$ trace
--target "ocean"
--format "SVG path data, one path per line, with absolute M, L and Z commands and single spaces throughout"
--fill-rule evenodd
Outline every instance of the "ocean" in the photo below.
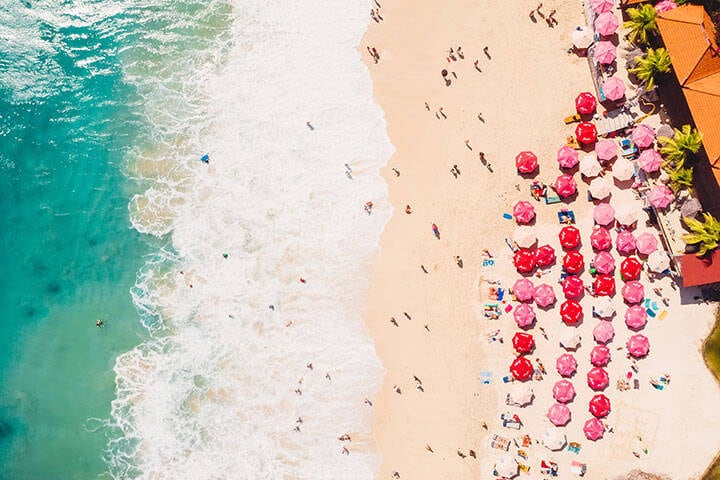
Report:
M 0 141 L 2 299 L 4 310 L 0 340 L 0 478 L 130 479 L 373 478 L 380 462 L 369 435 L 373 409 L 363 401 L 375 397 L 384 373 L 363 323 L 368 277 L 379 253 L 378 238 L 391 213 L 386 186 L 378 172 L 394 150 L 386 137 L 383 113 L 373 101 L 370 77 L 360 58 L 360 40 L 367 26 L 370 2 L 218 1 L 50 1 L 40 3 L 0 1 Z M 353 438 L 346 456 L 337 437 L 347 433 Z

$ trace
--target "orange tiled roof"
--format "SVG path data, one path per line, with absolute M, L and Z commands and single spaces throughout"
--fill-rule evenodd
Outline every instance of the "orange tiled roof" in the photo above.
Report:
M 680 257 L 680 262 L 682 274 L 682 281 L 684 287 L 698 286 L 717 282 L 720 277 L 720 250 L 715 250 L 706 258 L 700 258 L 693 254 L 685 254 Z

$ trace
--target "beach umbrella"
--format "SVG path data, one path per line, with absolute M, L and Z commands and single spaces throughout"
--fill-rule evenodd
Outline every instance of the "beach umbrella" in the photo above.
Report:
M 611 184 L 605 178 L 601 177 L 597 177 L 592 180 L 589 187 L 589 192 L 592 197 L 596 199 L 601 200 L 607 198 L 611 193 Z
M 625 96 L 625 92 L 626 88 L 625 85 L 621 79 L 613 76 L 604 81 L 602 88 L 604 94 L 606 98 L 610 100 L 615 101 L 619 100 Z
M 636 248 L 636 240 L 634 236 L 629 230 L 624 230 L 619 232 L 616 238 L 616 247 L 619 252 L 624 253 L 629 253 L 633 252 Z
M 614 6 L 614 0 L 590 0 L 590 4 L 592 11 L 598 14 L 608 12 L 612 10 Z
M 560 148 L 557 153 L 557 159 L 558 163 L 561 168 L 571 168 L 578 164 L 579 160 L 578 157 L 578 151 L 566 145 Z
M 597 130 L 594 124 L 589 122 L 580 122 L 576 127 L 575 132 L 577 140 L 580 144 L 584 144 L 586 145 L 594 143 L 597 139 Z
M 630 355 L 635 358 L 640 358 L 645 356 L 648 354 L 650 346 L 648 338 L 641 334 L 637 334 L 630 337 L 627 342 L 626 346 Z
M 535 259 L 536 265 L 540 267 L 544 267 L 548 266 L 552 264 L 556 261 L 556 257 L 554 249 L 549 245 L 544 245 L 535 250 Z
M 575 102 L 576 109 L 579 114 L 590 114 L 594 112 L 596 108 L 597 104 L 595 97 L 592 93 L 588 92 L 582 92 L 576 97 Z
M 589 178 L 598 176 L 602 170 L 602 167 L 594 154 L 584 155 L 580 162 L 579 170 L 582 175 Z
M 564 433 L 560 430 L 556 428 L 548 428 L 542 433 L 541 440 L 544 446 L 550 450 L 555 451 L 563 449 L 567 443 L 567 439 Z M 568 408 L 568 415 L 570 414 Z
M 518 472 L 518 465 L 515 459 L 508 455 L 505 455 L 498 460 L 495 464 L 494 470 L 494 474 L 499 477 L 510 478 L 517 476 Z
M 617 145 L 615 141 L 611 139 L 601 139 L 596 143 L 595 148 L 595 153 L 598 159 L 606 161 L 611 159 L 617 156 Z
M 564 426 L 569 422 L 571 418 L 571 414 L 570 410 L 565 404 L 555 403 L 548 409 L 547 416 L 551 423 L 556 426 Z
M 617 211 L 616 209 L 615 217 L 619 224 L 625 226 L 629 226 L 633 225 L 637 221 L 639 217 L 639 210 L 632 205 L 624 204 Z
M 605 427 L 603 423 L 599 419 L 595 418 L 591 418 L 585 422 L 583 427 L 583 431 L 587 439 L 594 441 L 603 438 Z
M 644 232 L 639 234 L 636 240 L 636 247 L 638 251 L 641 255 L 648 255 L 658 249 L 658 241 L 657 237 L 653 234 L 649 232 Z
M 594 249 L 599 250 L 608 250 L 612 245 L 612 239 L 609 230 L 602 227 L 600 227 L 593 230 L 592 234 L 590 235 L 591 245 Z
M 515 379 L 521 381 L 528 380 L 532 375 L 533 371 L 533 367 L 530 361 L 526 357 L 522 356 L 514 359 L 510 367 L 510 371 Z
M 613 296 L 615 293 L 615 282 L 613 278 L 608 275 L 602 274 L 597 276 L 593 283 L 593 291 L 596 296 Z
M 609 252 L 605 251 L 599 251 L 595 256 L 593 263 L 597 272 L 603 274 L 612 274 L 615 269 L 615 260 L 613 256 Z
M 555 302 L 556 298 L 553 288 L 549 284 L 544 283 L 536 287 L 534 293 L 534 298 L 537 305 L 541 307 L 546 307 L 553 304 Z
M 620 20 L 616 15 L 611 12 L 604 12 L 597 16 L 594 22 L 595 31 L 603 36 L 609 36 L 614 34 L 617 30 L 620 24 Z
M 599 343 L 606 343 L 610 341 L 614 336 L 614 327 L 610 321 L 600 320 L 596 325 L 593 330 L 593 336 L 595 340 Z
M 667 253 L 657 250 L 649 254 L 647 261 L 648 268 L 653 272 L 661 273 L 670 268 L 670 260 Z
M 538 165 L 538 161 L 537 156 L 533 153 L 529 151 L 522 151 L 515 157 L 517 171 L 521 173 L 530 173 L 537 169 Z
M 584 259 L 581 253 L 575 250 L 569 252 L 564 256 L 563 261 L 563 270 L 570 274 L 578 274 L 583 271 L 584 265 Z
M 642 264 L 637 258 L 633 257 L 627 257 L 622 261 L 620 271 L 622 279 L 627 282 L 628 281 L 638 280 L 642 271 Z
M 593 367 L 587 374 L 587 382 L 591 389 L 598 391 L 605 389 L 609 383 L 609 377 L 607 372 L 603 368 L 599 367 Z
M 648 173 L 655 172 L 659 170 L 663 162 L 662 156 L 654 149 L 648 149 L 641 152 L 637 160 L 638 167 Z
M 593 33 L 589 28 L 585 27 L 576 27 L 572 34 L 571 38 L 573 46 L 578 49 L 583 50 L 588 48 L 594 41 L 594 37 Z
M 571 175 L 564 174 L 557 177 L 554 186 L 555 191 L 560 197 L 565 198 L 570 196 L 576 193 L 577 189 L 577 185 L 574 179 Z
M 560 230 L 559 235 L 559 240 L 562 247 L 566 249 L 573 249 L 577 248 L 580 244 L 581 239 L 580 236 L 580 232 L 575 226 L 571 225 L 567 225 Z
M 583 295 L 584 289 L 584 283 L 582 279 L 578 276 L 574 275 L 568 275 L 562 282 L 562 286 L 563 292 L 566 298 L 571 299 L 575 299 L 579 298 Z
M 655 133 L 652 128 L 645 124 L 637 124 L 633 130 L 631 136 L 632 141 L 637 147 L 642 148 L 646 148 L 652 145 L 655 139 Z
M 513 311 L 513 316 L 515 321 L 518 326 L 523 328 L 532 325 L 536 318 L 536 315 L 534 309 L 531 305 L 523 303 L 517 306 Z
M 533 300 L 534 286 L 531 280 L 524 278 L 516 280 L 512 287 L 513 294 L 514 294 L 518 301 L 524 302 Z
M 613 222 L 615 217 L 615 211 L 613 207 L 608 203 L 601 203 L 594 207 L 593 214 L 593 218 L 595 222 L 600 225 L 607 225 Z
M 559 341 L 560 345 L 567 350 L 574 350 L 578 348 L 581 344 L 581 336 L 573 329 L 566 329 Z
M 678 6 L 674 1 L 670 0 L 661 0 L 661 1 L 655 4 L 655 7 L 656 13 L 661 14 L 659 13 L 664 13 L 675 8 Z
M 590 400 L 589 405 L 589 410 L 592 415 L 598 418 L 603 418 L 607 416 L 610 412 L 610 401 L 606 395 L 602 394 L 597 394 Z
M 524 332 L 516 332 L 512 339 L 512 343 L 513 347 L 517 352 L 522 353 L 528 353 L 532 351 L 535 346 L 534 339 L 532 335 Z
M 647 321 L 647 314 L 646 309 L 639 305 L 632 305 L 626 312 L 624 316 L 626 325 L 632 329 L 638 329 L 642 328 L 646 325 Z
M 513 239 L 517 245 L 521 248 L 531 248 L 537 241 L 535 230 L 531 226 L 523 225 L 516 228 L 513 235 Z
M 629 281 L 624 285 L 622 289 L 622 293 L 624 300 L 628 303 L 633 304 L 637 304 L 643 301 L 644 297 L 644 288 L 641 282 L 635 281 Z
M 513 215 L 515 219 L 518 223 L 528 223 L 534 219 L 535 215 L 535 210 L 532 204 L 526 201 L 517 201 L 513 207 Z
M 671 189 L 666 186 L 667 185 L 657 184 L 652 189 L 647 195 L 647 198 L 650 204 L 659 209 L 667 208 L 674 199 L 674 195 Z
M 514 265 L 517 271 L 521 273 L 525 273 L 529 272 L 533 270 L 535 266 L 535 256 L 533 252 L 529 250 L 525 249 L 520 249 L 514 253 L 513 259 Z
M 534 396 L 534 392 L 530 384 L 524 383 L 516 383 L 511 389 L 509 393 L 509 398 L 511 403 L 518 406 L 524 406 L 532 402 Z
M 600 317 L 608 318 L 612 316 L 615 312 L 615 308 L 612 301 L 609 297 L 600 297 L 595 300 L 594 304 L 593 309 L 594 314 Z
M 693 218 L 702 211 L 702 206 L 699 201 L 695 198 L 689 198 L 681 205 L 680 209 L 681 217 L 689 217 Z
M 608 65 L 612 63 L 616 58 L 616 47 L 613 43 L 609 41 L 603 40 L 604 41 L 596 42 L 593 53 L 595 60 L 599 63 L 604 65 Z
M 573 375 L 576 371 L 577 367 L 577 362 L 574 356 L 570 354 L 566 353 L 559 356 L 556 361 L 556 368 L 558 373 L 563 377 L 569 377 Z
M 590 354 L 590 360 L 592 365 L 598 367 L 606 366 L 610 359 L 610 349 L 605 345 L 596 345 L 592 350 Z
M 628 160 L 622 157 L 617 159 L 614 163 L 612 167 L 612 171 L 613 177 L 622 182 L 632 179 L 635 174 L 635 168 L 633 164 Z
M 562 403 L 566 403 L 570 401 L 574 398 L 575 394 L 575 390 L 573 384 L 569 381 L 564 379 L 555 383 L 553 390 L 553 396 L 555 400 Z
M 568 325 L 575 324 L 579 322 L 583 315 L 583 310 L 581 305 L 577 301 L 573 300 L 567 300 L 561 304 L 560 311 L 561 318 L 564 323 Z

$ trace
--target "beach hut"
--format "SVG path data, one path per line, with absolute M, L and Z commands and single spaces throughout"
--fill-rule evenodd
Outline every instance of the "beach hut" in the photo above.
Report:
M 567 174 L 562 175 L 558 176 L 554 184 L 554 188 L 556 192 L 561 198 L 565 198 L 569 197 L 573 195 L 577 192 L 577 185 L 573 177 Z
M 610 100 L 615 101 L 622 99 L 625 95 L 626 88 L 624 82 L 618 77 L 613 76 L 605 80 L 602 86 L 602 90 L 606 98 Z M 612 16 L 617 20 L 618 17 Z
M 543 432 L 541 436 L 541 440 L 544 446 L 550 450 L 555 451 L 563 449 L 567 443 L 566 435 L 560 430 L 556 428 L 548 428 Z M 568 410 L 568 416 L 569 414 L 569 408 Z
M 575 226 L 571 225 L 567 225 L 561 229 L 558 236 L 561 246 L 566 249 L 573 249 L 577 248 L 580 244 L 581 240 L 580 232 Z
M 599 175 L 602 171 L 602 165 L 598 162 L 597 157 L 593 154 L 584 155 L 580 162 L 579 170 L 582 175 L 589 178 L 595 177 Z
M 515 157 L 516 163 L 517 172 L 526 174 L 531 173 L 538 168 L 538 161 L 537 157 L 533 152 L 529 151 L 522 151 Z
M 520 249 L 514 253 L 513 258 L 513 262 L 515 267 L 518 272 L 522 273 L 526 273 L 532 271 L 535 267 L 535 256 L 533 252 L 527 249 Z
M 589 405 L 589 410 L 591 414 L 597 418 L 604 418 L 610 413 L 611 407 L 609 398 L 603 394 L 597 394 L 590 400 Z
M 653 234 L 649 232 L 644 232 L 637 236 L 636 243 L 636 247 L 638 252 L 643 255 L 648 255 L 658 249 L 658 241 L 657 237 Z
M 518 475 L 518 464 L 516 460 L 512 457 L 508 455 L 504 455 L 496 462 L 494 467 L 493 474 L 498 477 L 506 478 L 508 479 L 513 478 Z
M 647 314 L 646 309 L 639 305 L 632 305 L 626 312 L 624 316 L 625 322 L 628 327 L 636 330 L 642 328 L 646 325 L 647 321 Z
M 617 234 L 616 241 L 616 247 L 619 252 L 624 253 L 632 253 L 636 248 L 636 239 L 632 233 L 628 230 L 624 230 Z
M 590 440 L 595 441 L 602 438 L 604 434 L 605 428 L 604 424 L 599 419 L 595 418 L 591 418 L 585 422 L 583 427 L 583 431 L 587 439 Z
M 593 264 L 597 272 L 601 274 L 612 274 L 615 269 L 615 260 L 612 254 L 608 252 L 603 250 L 598 252 L 594 257 Z
M 669 269 L 670 265 L 670 260 L 667 254 L 662 251 L 657 250 L 649 254 L 647 261 L 648 268 L 653 272 L 661 273 Z
M 529 304 L 524 303 L 517 306 L 513 311 L 513 317 L 517 325 L 522 328 L 528 327 L 532 325 L 536 319 L 536 315 L 533 307 Z
M 613 177 L 622 182 L 632 179 L 635 173 L 635 168 L 632 162 L 622 157 L 617 159 L 614 163 L 612 167 L 612 173 Z
M 581 343 L 581 336 L 573 329 L 567 329 L 562 335 L 559 341 L 560 345 L 565 349 L 571 351 L 575 350 L 580 347 Z
M 513 207 L 513 216 L 518 223 L 522 224 L 526 224 L 532 221 L 535 217 L 535 210 L 532 204 L 526 201 L 517 201 Z
M 530 249 L 537 242 L 537 238 L 533 227 L 525 225 L 517 227 L 514 232 L 513 239 L 519 248 L 524 248 Z
M 555 253 L 554 248 L 549 245 L 544 245 L 535 250 L 535 262 L 538 267 L 546 267 L 552 265 L 556 261 L 556 257 Z
M 555 403 L 548 409 L 547 416 L 551 423 L 556 426 L 565 426 L 569 422 L 571 418 L 571 414 L 570 410 L 565 404 Z
M 596 127 L 593 123 L 587 122 L 580 122 L 576 127 L 575 132 L 576 138 L 579 143 L 585 145 L 589 145 L 595 143 L 597 139 L 597 131 Z
M 671 189 L 665 185 L 661 184 L 656 184 L 651 190 L 648 194 L 647 198 L 650 204 L 659 209 L 665 209 L 671 204 L 674 199 L 674 195 Z
M 604 320 L 600 320 L 596 325 L 593 330 L 593 335 L 595 340 L 599 343 L 606 343 L 610 341 L 614 336 L 614 328 L 611 322 Z
M 516 280 L 512 287 L 512 291 L 518 301 L 522 302 L 533 301 L 534 285 L 531 280 L 524 278 L 520 279 Z
M 572 300 L 567 300 L 561 304 L 560 311 L 561 319 L 565 324 L 570 325 L 577 324 L 583 316 L 583 311 L 582 307 L 578 301 Z
M 627 257 L 622 261 L 620 271 L 622 279 L 627 282 L 628 281 L 638 280 L 642 271 L 642 264 L 637 258 L 633 257 Z
M 534 397 L 534 392 L 530 384 L 524 383 L 518 383 L 513 386 L 508 394 L 507 400 L 510 405 L 522 407 L 527 405 L 531 403 Z
M 657 151 L 653 149 L 648 149 L 641 152 L 637 160 L 638 167 L 648 173 L 652 173 L 659 170 L 663 162 L 661 155 Z
M 637 334 L 630 337 L 627 342 L 626 345 L 629 354 L 634 358 L 639 358 L 643 357 L 647 355 L 650 347 L 648 338 L 641 334 Z
M 513 347 L 517 352 L 522 353 L 528 353 L 532 351 L 535 346 L 533 335 L 523 332 L 516 332 L 512 339 L 512 343 Z
M 573 384 L 569 380 L 563 379 L 555 383 L 553 387 L 553 397 L 557 402 L 566 403 L 571 401 L 575 396 L 575 390 Z
M 592 365 L 596 367 L 602 367 L 606 366 L 609 362 L 611 357 L 611 353 L 609 348 L 605 345 L 596 345 L 592 350 L 590 354 L 590 360 Z
M 581 253 L 576 250 L 572 250 L 566 254 L 563 258 L 563 270 L 570 274 L 577 274 L 581 273 L 584 268 L 584 259 Z
M 533 371 L 533 367 L 530 361 L 526 357 L 522 356 L 514 359 L 510 367 L 510 371 L 514 378 L 519 381 L 524 381 L 530 379 L 532 375 Z
M 557 159 L 558 163 L 561 168 L 572 168 L 576 166 L 579 161 L 578 155 L 578 151 L 566 145 L 558 149 L 557 155 Z
M 645 124 L 637 124 L 633 130 L 631 136 L 632 141 L 637 147 L 641 148 L 645 148 L 650 147 L 653 143 L 655 139 L 655 131 L 649 126 Z
M 609 382 L 609 376 L 607 372 L 603 368 L 599 367 L 593 367 L 587 374 L 587 383 L 590 388 L 596 391 L 604 390 L 608 386 Z
M 591 114 L 595 111 L 597 103 L 595 97 L 592 93 L 588 92 L 582 92 L 576 97 L 575 101 L 576 109 L 578 113 L 584 115 Z
M 609 297 L 598 297 L 595 301 L 593 307 L 593 312 L 596 316 L 606 318 L 612 317 L 615 312 L 615 308 L 612 301 Z
M 559 356 L 556 361 L 556 369 L 559 374 L 563 377 L 570 377 L 576 372 L 577 368 L 577 362 L 574 356 L 568 353 L 566 353 Z
M 609 230 L 603 227 L 599 227 L 594 229 L 590 236 L 591 244 L 593 249 L 602 251 L 610 249 L 612 245 L 612 239 Z
M 534 295 L 534 299 L 537 305 L 541 307 L 547 307 L 551 305 L 556 302 L 556 298 L 553 287 L 545 283 L 544 283 L 535 288 Z
M 610 139 L 600 139 L 595 145 L 595 153 L 598 159 L 602 161 L 608 161 L 614 158 L 617 154 L 617 144 L 614 140 Z
M 584 283 L 582 279 L 578 276 L 572 275 L 568 275 L 562 282 L 562 287 L 564 295 L 568 299 L 576 299 L 581 298 L 584 292 Z
M 599 63 L 603 65 L 608 65 L 615 61 L 617 55 L 616 50 L 616 46 L 612 42 L 605 40 L 598 42 L 595 45 L 593 53 L 595 60 Z
M 632 304 L 637 304 L 643 301 L 644 297 L 644 287 L 641 282 L 635 281 L 628 281 L 622 288 L 622 292 L 623 298 L 627 303 Z
M 608 180 L 602 177 L 597 177 L 592 180 L 589 187 L 589 192 L 592 198 L 600 200 L 604 199 L 610 196 L 612 187 Z
M 613 296 L 615 293 L 615 283 L 614 278 L 608 275 L 600 274 L 596 278 L 593 283 L 593 291 L 596 296 Z

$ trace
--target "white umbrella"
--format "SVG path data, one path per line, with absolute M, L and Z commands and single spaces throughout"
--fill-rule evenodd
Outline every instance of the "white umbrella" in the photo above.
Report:
M 513 239 L 519 247 L 524 248 L 529 248 L 537 242 L 537 237 L 534 228 L 530 226 L 520 226 L 515 229 L 513 236 Z
M 649 269 L 654 272 L 660 273 L 668 269 L 670 265 L 670 260 L 667 254 L 661 250 L 657 250 L 649 254 L 647 261 L 647 264 Z
M 570 328 L 565 328 L 564 334 L 560 340 L 560 345 L 567 350 L 575 350 L 580 346 L 581 342 L 581 338 L 579 334 L 575 333 L 575 330 Z
M 594 41 L 593 33 L 589 28 L 585 27 L 577 27 L 572 34 L 572 42 L 575 47 L 579 49 L 585 49 L 589 47 Z
M 594 304 L 594 313 L 600 317 L 611 317 L 615 312 L 615 308 L 611 298 L 606 296 L 602 296 L 597 298 Z
M 498 460 L 495 465 L 495 475 L 502 477 L 511 478 L 515 477 L 518 473 L 518 465 L 514 458 L 508 455 L 505 455 Z
M 541 437 L 542 442 L 545 446 L 547 448 L 554 451 L 562 449 L 566 445 L 567 441 L 565 434 L 557 428 L 547 428 L 543 433 Z
M 586 155 L 581 159 L 579 169 L 581 174 L 587 177 L 594 177 L 598 175 L 602 171 L 602 167 L 598 161 L 595 155 Z
M 625 181 L 630 180 L 633 176 L 635 172 L 634 165 L 630 161 L 622 157 L 617 159 L 613 165 L 612 170 L 613 176 L 620 181 Z
M 601 177 L 597 177 L 592 180 L 589 187 L 589 192 L 593 198 L 601 200 L 608 197 L 611 193 L 611 185 L 605 178 Z
M 534 393 L 532 388 L 530 384 L 521 382 L 517 382 L 510 391 L 510 402 L 515 405 L 520 406 L 524 406 L 530 403 L 534 397 Z
M 631 225 L 637 221 L 639 217 L 639 211 L 635 208 L 628 204 L 623 204 L 616 212 L 616 220 L 622 225 L 628 226 Z

